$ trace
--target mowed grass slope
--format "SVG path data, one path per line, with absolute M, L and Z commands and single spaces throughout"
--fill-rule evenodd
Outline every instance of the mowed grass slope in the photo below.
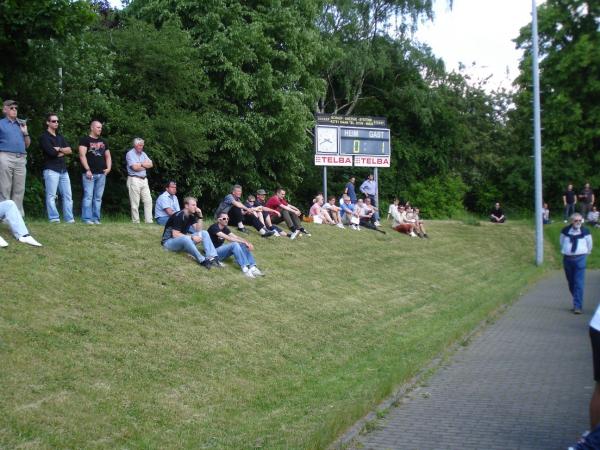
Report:
M 359 232 L 320 225 L 311 226 L 313 237 L 260 239 L 253 231 L 257 261 L 267 277 L 249 281 L 231 261 L 226 269 L 206 271 L 184 255 L 165 252 L 160 246 L 161 227 L 106 222 L 102 226 L 31 224 L 32 234 L 45 245 L 37 249 L 15 243 L 0 251 L 0 387 L 0 448 L 323 448 L 394 389 L 414 375 L 435 356 L 468 333 L 502 304 L 510 303 L 540 271 L 533 264 L 534 232 L 525 224 L 471 226 L 453 222 L 430 222 L 430 240 L 412 239 L 389 230 L 387 236 L 367 230 Z M 0 234 L 7 238 L 6 226 L 0 226 Z

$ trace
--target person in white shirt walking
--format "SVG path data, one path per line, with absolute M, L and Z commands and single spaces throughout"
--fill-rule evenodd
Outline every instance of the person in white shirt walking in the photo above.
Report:
M 563 228 L 560 235 L 560 245 L 563 256 L 563 264 L 565 273 L 573 300 L 573 314 L 582 314 L 587 255 L 591 253 L 593 244 L 591 234 L 589 230 L 582 226 L 583 218 L 581 214 L 576 213 L 571 216 L 570 220 L 571 224 Z

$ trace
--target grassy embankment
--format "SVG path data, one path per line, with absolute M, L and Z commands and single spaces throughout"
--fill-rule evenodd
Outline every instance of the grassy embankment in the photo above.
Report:
M 257 258 L 266 278 L 246 280 L 230 261 L 226 269 L 206 271 L 183 255 L 164 252 L 159 245 L 160 227 L 107 222 L 101 226 L 29 224 L 35 237 L 46 245 L 39 249 L 15 243 L 0 251 L 0 387 L 0 448 L 322 448 L 438 354 L 468 333 L 498 307 L 511 301 L 544 270 L 533 267 L 533 229 L 525 223 L 473 226 L 457 222 L 431 222 L 429 240 L 411 239 L 393 232 L 383 235 L 367 230 L 359 232 L 312 225 L 313 237 L 262 240 L 253 232 Z M 547 246 L 546 260 L 555 267 L 554 250 Z M 5 226 L 0 226 L 0 235 L 8 237 Z

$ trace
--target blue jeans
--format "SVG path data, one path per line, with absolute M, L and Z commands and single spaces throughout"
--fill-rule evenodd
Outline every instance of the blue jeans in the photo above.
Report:
M 216 250 L 219 260 L 224 260 L 233 255 L 236 262 L 242 267 L 249 265 L 255 265 L 255 261 L 253 256 L 249 249 L 246 246 L 246 245 L 235 242 L 234 243 L 226 244 L 220 246 Z
M 571 215 L 575 213 L 575 204 L 566 204 L 564 208 L 564 220 L 568 220 Z
M 166 217 L 161 217 L 155 218 L 156 223 L 159 225 L 165 225 L 169 218 L 169 216 L 164 216 Z
M 582 309 L 584 292 L 585 274 L 587 255 L 579 255 L 581 256 L 571 257 L 564 256 L 563 259 L 564 270 L 568 283 L 570 292 L 573 298 L 573 305 L 575 309 Z
M 45 183 L 46 199 L 46 204 L 48 219 L 52 222 L 56 222 L 60 221 L 58 211 L 56 207 L 57 189 L 62 199 L 63 219 L 67 222 L 74 222 L 73 209 L 73 204 L 70 180 L 68 172 L 58 172 L 48 169 L 44 169 L 43 174 Z
M 163 245 L 167 250 L 177 252 L 184 251 L 194 257 L 198 263 L 202 263 L 205 259 L 205 258 L 196 247 L 196 245 L 193 241 L 191 236 L 187 235 L 174 238 L 166 240 Z
M 14 201 L 10 200 L 0 201 L 0 218 L 8 223 L 10 227 L 14 237 L 17 239 L 22 236 L 29 234 L 22 217 L 20 212 Z
M 106 180 L 106 174 L 93 174 L 92 179 L 88 179 L 84 173 L 82 176 L 83 191 L 82 208 L 82 220 L 85 222 L 100 222 L 102 197 L 104 191 Z
M 192 234 L 200 236 L 202 239 L 202 244 L 204 248 L 206 257 L 213 258 L 217 256 L 217 252 L 212 241 L 208 232 L 204 230 L 198 231 L 192 230 L 192 227 L 190 227 L 190 231 Z

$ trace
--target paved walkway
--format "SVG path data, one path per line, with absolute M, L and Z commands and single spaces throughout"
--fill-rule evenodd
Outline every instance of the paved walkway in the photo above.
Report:
M 588 426 L 588 404 L 593 386 L 591 352 L 588 335 L 588 323 L 600 296 L 600 271 L 587 271 L 584 315 L 576 316 L 569 312 L 569 295 L 563 273 L 558 271 L 542 281 L 522 297 L 495 323 L 486 328 L 468 345 L 453 355 L 449 364 L 439 370 L 425 385 L 411 392 L 378 423 L 375 430 L 358 438 L 353 447 L 368 449 L 476 449 L 480 450 L 567 449 Z

